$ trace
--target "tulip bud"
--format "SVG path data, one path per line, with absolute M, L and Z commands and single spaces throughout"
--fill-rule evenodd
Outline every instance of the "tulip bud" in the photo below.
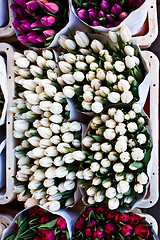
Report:
M 41 21 L 42 24 L 46 27 L 51 27 L 54 22 L 55 22 L 55 18 L 52 16 L 43 16 L 40 21 Z
M 38 171 L 34 172 L 34 176 L 33 174 L 35 180 L 41 181 L 46 178 L 45 177 L 45 176 L 44 172 L 41 171 L 43 170 L 36 170 Z
M 55 200 L 49 203 L 49 211 L 54 212 L 59 210 L 60 208 L 60 202 Z
M 55 172 L 56 168 L 54 167 L 49 167 L 45 172 L 45 177 L 49 179 L 54 178 L 56 177 L 56 173 Z
M 127 12 L 123 12 L 119 15 L 119 19 L 122 21 L 126 18 L 128 17 L 128 13 Z
M 47 11 L 53 14 L 56 14 L 54 13 L 58 12 L 59 8 L 57 4 L 50 2 L 46 3 L 45 2 L 44 6 Z
M 131 33 L 129 29 L 129 28 L 124 25 L 124 26 L 121 27 L 120 31 L 120 35 L 122 39 L 123 43 L 124 41 L 125 43 L 130 41 L 132 36 L 131 37 Z
M 104 46 L 103 45 L 101 42 L 95 39 L 91 42 L 91 47 L 95 53 L 97 53 L 102 50 Z
M 76 41 L 76 42 L 78 45 L 79 46 L 83 48 L 87 47 L 89 44 L 89 39 L 87 35 L 83 32 L 79 31 L 76 31 L 76 33 L 74 37 Z
M 118 199 L 116 198 L 111 198 L 113 199 L 109 199 L 108 202 L 108 207 L 110 210 L 114 210 L 118 208 L 120 203 Z
M 88 11 L 86 10 L 88 9 L 79 9 L 78 11 L 77 9 L 77 13 L 78 17 L 82 20 L 85 20 L 87 16 Z
M 123 10 L 121 6 L 117 4 L 113 4 L 115 5 L 111 8 L 111 13 L 115 15 L 115 16 L 119 16 L 120 14 L 120 12 L 121 14 Z
M 51 167 L 53 164 L 52 158 L 48 157 L 44 157 L 40 159 L 39 162 L 40 166 L 47 168 Z
M 102 0 L 101 4 L 100 2 L 100 8 L 103 9 L 101 10 L 105 12 L 109 10 L 110 10 L 110 5 L 106 0 Z
M 52 130 L 51 132 L 50 128 L 43 127 L 39 127 L 38 126 L 37 131 L 42 138 L 51 138 L 52 134 Z

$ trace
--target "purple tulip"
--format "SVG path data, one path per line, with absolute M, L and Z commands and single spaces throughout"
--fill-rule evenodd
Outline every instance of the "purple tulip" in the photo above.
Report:
M 57 12 L 58 12 L 59 8 L 57 4 L 50 2 L 49 3 L 45 3 L 44 6 L 47 11 L 54 14 Z
M 107 14 L 106 17 L 109 22 L 109 23 L 114 24 L 115 23 L 115 19 L 112 15 L 111 17 L 111 14 Z
M 15 18 L 13 22 L 12 23 L 12 24 L 17 30 L 17 27 L 20 27 L 21 23 L 19 19 Z
M 101 11 L 98 13 L 98 17 L 100 17 L 98 18 L 105 17 L 105 12 Z
M 37 40 L 39 36 L 40 35 L 36 32 L 29 32 L 27 35 L 29 41 L 33 43 L 38 43 L 38 40 Z
M 114 24 L 108 24 L 107 23 L 106 28 L 110 28 L 114 27 Z
M 55 22 L 55 18 L 52 16 L 45 16 L 41 18 L 41 22 L 44 26 L 48 27 L 53 26 L 51 25 Z
M 37 38 L 38 42 L 43 43 L 47 42 L 46 41 L 46 37 L 43 35 L 41 35 Z
M 26 30 L 22 29 L 21 27 L 17 27 L 18 32 L 23 35 L 25 35 L 26 34 Z
M 50 37 L 55 35 L 56 33 L 56 31 L 51 29 L 47 30 L 44 30 L 43 33 L 46 37 Z
M 33 10 L 29 9 L 26 8 L 25 10 L 27 14 L 32 15 L 35 13 Z
M 21 20 L 21 28 L 25 30 L 31 31 L 32 30 L 31 23 L 32 25 L 32 20 L 30 19 L 23 19 L 25 20 Z
M 128 15 L 128 13 L 127 12 L 122 12 L 119 16 L 119 18 L 122 22 Z
M 102 0 L 101 4 L 100 2 L 100 7 L 102 11 L 105 11 L 110 10 L 110 5 L 106 0 Z
M 10 7 L 13 11 L 17 13 L 17 9 L 20 7 L 16 4 L 11 4 Z
M 43 27 L 43 24 L 39 21 L 35 21 L 37 22 L 33 22 L 31 25 L 32 28 L 36 28 Z
M 17 11 L 17 13 L 21 19 L 25 19 L 27 17 L 23 9 L 22 8 L 18 8 Z
M 137 0 L 136 7 L 139 8 L 143 3 L 143 1 L 141 0 Z
M 113 4 L 115 5 L 111 8 L 111 13 L 115 15 L 116 16 L 118 16 L 123 10 L 121 6 L 117 4 Z
M 26 7 L 26 2 L 27 4 L 28 0 L 15 0 L 15 1 L 18 5 L 22 7 Z
M 32 0 L 32 1 L 27 2 L 26 4 L 28 9 L 30 9 L 34 11 L 37 11 L 39 8 L 39 4 L 35 1 Z
M 86 20 L 88 12 L 87 9 L 80 9 L 78 10 L 77 8 L 77 13 L 79 18 L 82 20 Z
M 115 24 L 115 26 L 118 26 L 121 22 L 120 21 L 116 21 Z
M 18 39 L 21 43 L 26 45 L 29 41 L 28 42 L 28 37 L 26 35 L 22 35 L 18 37 Z
M 36 1 L 42 9 L 43 7 L 44 9 L 44 4 L 49 2 L 47 1 L 49 0 L 36 0 Z
M 38 15 L 33 17 L 38 21 L 43 17 L 40 15 Z
M 136 1 L 134 0 L 128 0 L 128 8 L 131 9 L 135 9 L 136 7 Z
M 96 19 L 98 12 L 98 11 L 93 8 L 90 8 L 88 11 L 89 17 L 92 21 Z
M 95 19 L 92 23 L 93 26 L 100 26 L 101 25 L 100 21 L 96 20 Z

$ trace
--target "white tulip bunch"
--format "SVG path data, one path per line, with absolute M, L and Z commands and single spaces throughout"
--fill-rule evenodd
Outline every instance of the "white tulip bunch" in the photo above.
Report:
M 87 204 L 93 204 L 99 202 L 105 202 L 111 210 L 127 205 L 130 209 L 130 203 L 137 198 L 142 197 L 145 191 L 145 186 L 148 182 L 147 167 L 150 157 L 152 147 L 151 146 L 150 135 L 147 129 L 148 120 L 146 116 L 142 116 L 141 111 L 141 106 L 135 102 L 134 104 L 124 109 L 109 108 L 106 112 L 93 118 L 90 123 L 90 128 L 86 135 L 82 141 L 85 151 L 86 157 L 85 161 L 81 164 L 80 169 L 76 175 L 79 179 L 79 185 L 84 189 L 87 196 Z
M 63 49 L 59 57 L 59 67 L 61 71 L 62 75 L 56 79 L 62 87 L 63 85 L 63 92 L 66 97 L 70 98 L 74 98 L 77 103 L 75 107 L 83 111 L 98 113 L 102 112 L 106 104 L 113 103 L 113 104 L 122 103 L 130 103 L 138 99 L 138 87 L 144 78 L 144 68 L 141 60 L 139 56 L 139 51 L 134 48 L 129 42 L 131 39 L 131 35 L 129 29 L 123 26 L 119 33 L 109 32 L 109 36 L 112 42 L 116 44 L 115 48 L 111 48 L 108 42 L 104 44 L 100 41 L 96 39 L 93 39 L 83 32 L 77 30 L 75 35 L 67 38 L 65 35 L 60 36 L 58 41 Z

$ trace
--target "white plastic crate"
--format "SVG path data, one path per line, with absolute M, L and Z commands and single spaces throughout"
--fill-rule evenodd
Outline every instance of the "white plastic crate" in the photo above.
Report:
M 0 239 L 1 239 L 4 228 L 5 230 L 8 226 L 9 228 L 9 226 L 13 219 L 10 215 L 4 214 L 0 214 Z

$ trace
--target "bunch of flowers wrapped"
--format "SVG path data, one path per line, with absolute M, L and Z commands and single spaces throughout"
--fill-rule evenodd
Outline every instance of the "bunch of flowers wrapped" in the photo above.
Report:
M 28 46 L 40 47 L 49 46 L 57 33 L 67 24 L 68 20 L 68 0 L 63 1 L 63 5 L 60 1 L 46 0 L 15 0 L 13 4 L 12 3 L 11 8 L 15 13 L 15 17 L 13 23 L 14 28 L 15 28 L 18 35 L 18 40 L 22 43 Z
M 58 215 L 49 213 L 49 212 L 38 206 L 35 206 L 23 212 L 18 216 L 18 219 L 14 221 L 14 232 L 12 231 L 13 229 L 11 229 L 10 233 L 4 239 L 3 237 L 4 240 L 19 239 L 25 240 L 29 239 L 36 240 L 43 240 L 47 239 L 48 240 L 59 239 L 66 240 L 70 239 L 69 237 L 69 233 L 67 228 L 67 224 L 66 220 L 62 217 Z
M 76 191 L 77 181 L 75 173 L 78 169 L 80 161 L 86 156 L 79 151 L 81 144 L 81 131 L 82 125 L 78 122 L 65 122 L 69 117 L 70 108 L 63 93 L 59 89 L 60 86 L 55 82 L 57 77 L 57 66 L 53 58 L 53 53 L 49 50 L 42 50 L 42 56 L 38 55 L 35 51 L 27 50 L 23 54 L 15 52 L 14 57 L 16 65 L 14 69 L 16 74 L 15 81 L 17 84 L 16 91 L 17 95 L 13 102 L 13 106 L 10 110 L 15 113 L 14 128 L 13 134 L 15 138 L 21 139 L 20 145 L 15 147 L 15 155 L 18 160 L 18 170 L 16 175 L 17 183 L 14 190 L 17 194 L 18 201 L 26 201 L 25 206 L 28 207 L 38 203 L 47 207 L 51 211 L 55 211 L 62 207 L 74 204 L 74 195 Z
M 101 205 L 103 206 L 85 207 L 77 221 L 74 228 L 73 235 L 72 239 L 79 240 L 100 239 L 104 240 L 117 239 L 125 240 L 124 239 L 142 240 L 147 239 L 152 240 L 154 239 L 154 235 L 152 227 L 145 219 L 138 215 L 133 213 L 123 213 L 116 210 L 109 210 L 106 206 Z
M 130 209 L 136 201 L 143 197 L 146 190 L 146 184 L 148 183 L 147 166 L 150 159 L 151 151 L 152 150 L 151 143 L 150 134 L 147 128 L 148 122 L 148 117 L 141 115 L 141 107 L 136 102 L 132 105 L 122 109 L 116 108 L 109 108 L 106 112 L 96 116 L 91 120 L 90 125 L 85 137 L 83 138 L 82 142 L 85 148 L 86 160 L 80 165 L 80 171 L 75 175 L 80 179 L 79 184 L 85 193 L 86 199 L 85 199 L 88 204 L 94 204 L 97 202 L 105 202 L 111 210 L 118 209 Z
M 107 41 L 104 45 L 101 41 L 92 38 L 83 32 L 77 31 L 74 36 L 70 34 L 69 37 L 63 35 L 58 39 L 59 43 L 64 49 L 59 58 L 59 67 L 62 73 L 62 75 L 56 79 L 63 87 L 63 92 L 66 97 L 72 98 L 75 103 L 75 108 L 85 112 L 91 112 L 98 113 L 102 112 L 106 104 L 128 103 L 136 101 L 139 99 L 138 88 L 141 82 L 144 80 L 146 73 L 145 69 L 140 57 L 138 49 L 135 49 L 129 41 L 131 40 L 131 34 L 129 30 L 125 25 L 120 29 L 120 33 L 113 32 L 109 31 L 109 36 L 113 44 L 116 44 L 114 48 L 111 47 Z
M 76 10 L 76 13 L 80 19 L 87 23 L 88 25 L 95 26 L 102 26 L 106 28 L 109 28 L 118 26 L 124 19 L 128 17 L 129 14 L 133 11 L 137 9 L 143 4 L 145 0 L 127 0 L 129 1 L 111 0 L 85 1 L 83 0 L 81 1 L 73 0 L 73 4 Z
M 1 118 L 4 105 L 4 101 L 5 102 L 3 93 L 1 89 L 1 85 L 0 88 L 0 118 Z

